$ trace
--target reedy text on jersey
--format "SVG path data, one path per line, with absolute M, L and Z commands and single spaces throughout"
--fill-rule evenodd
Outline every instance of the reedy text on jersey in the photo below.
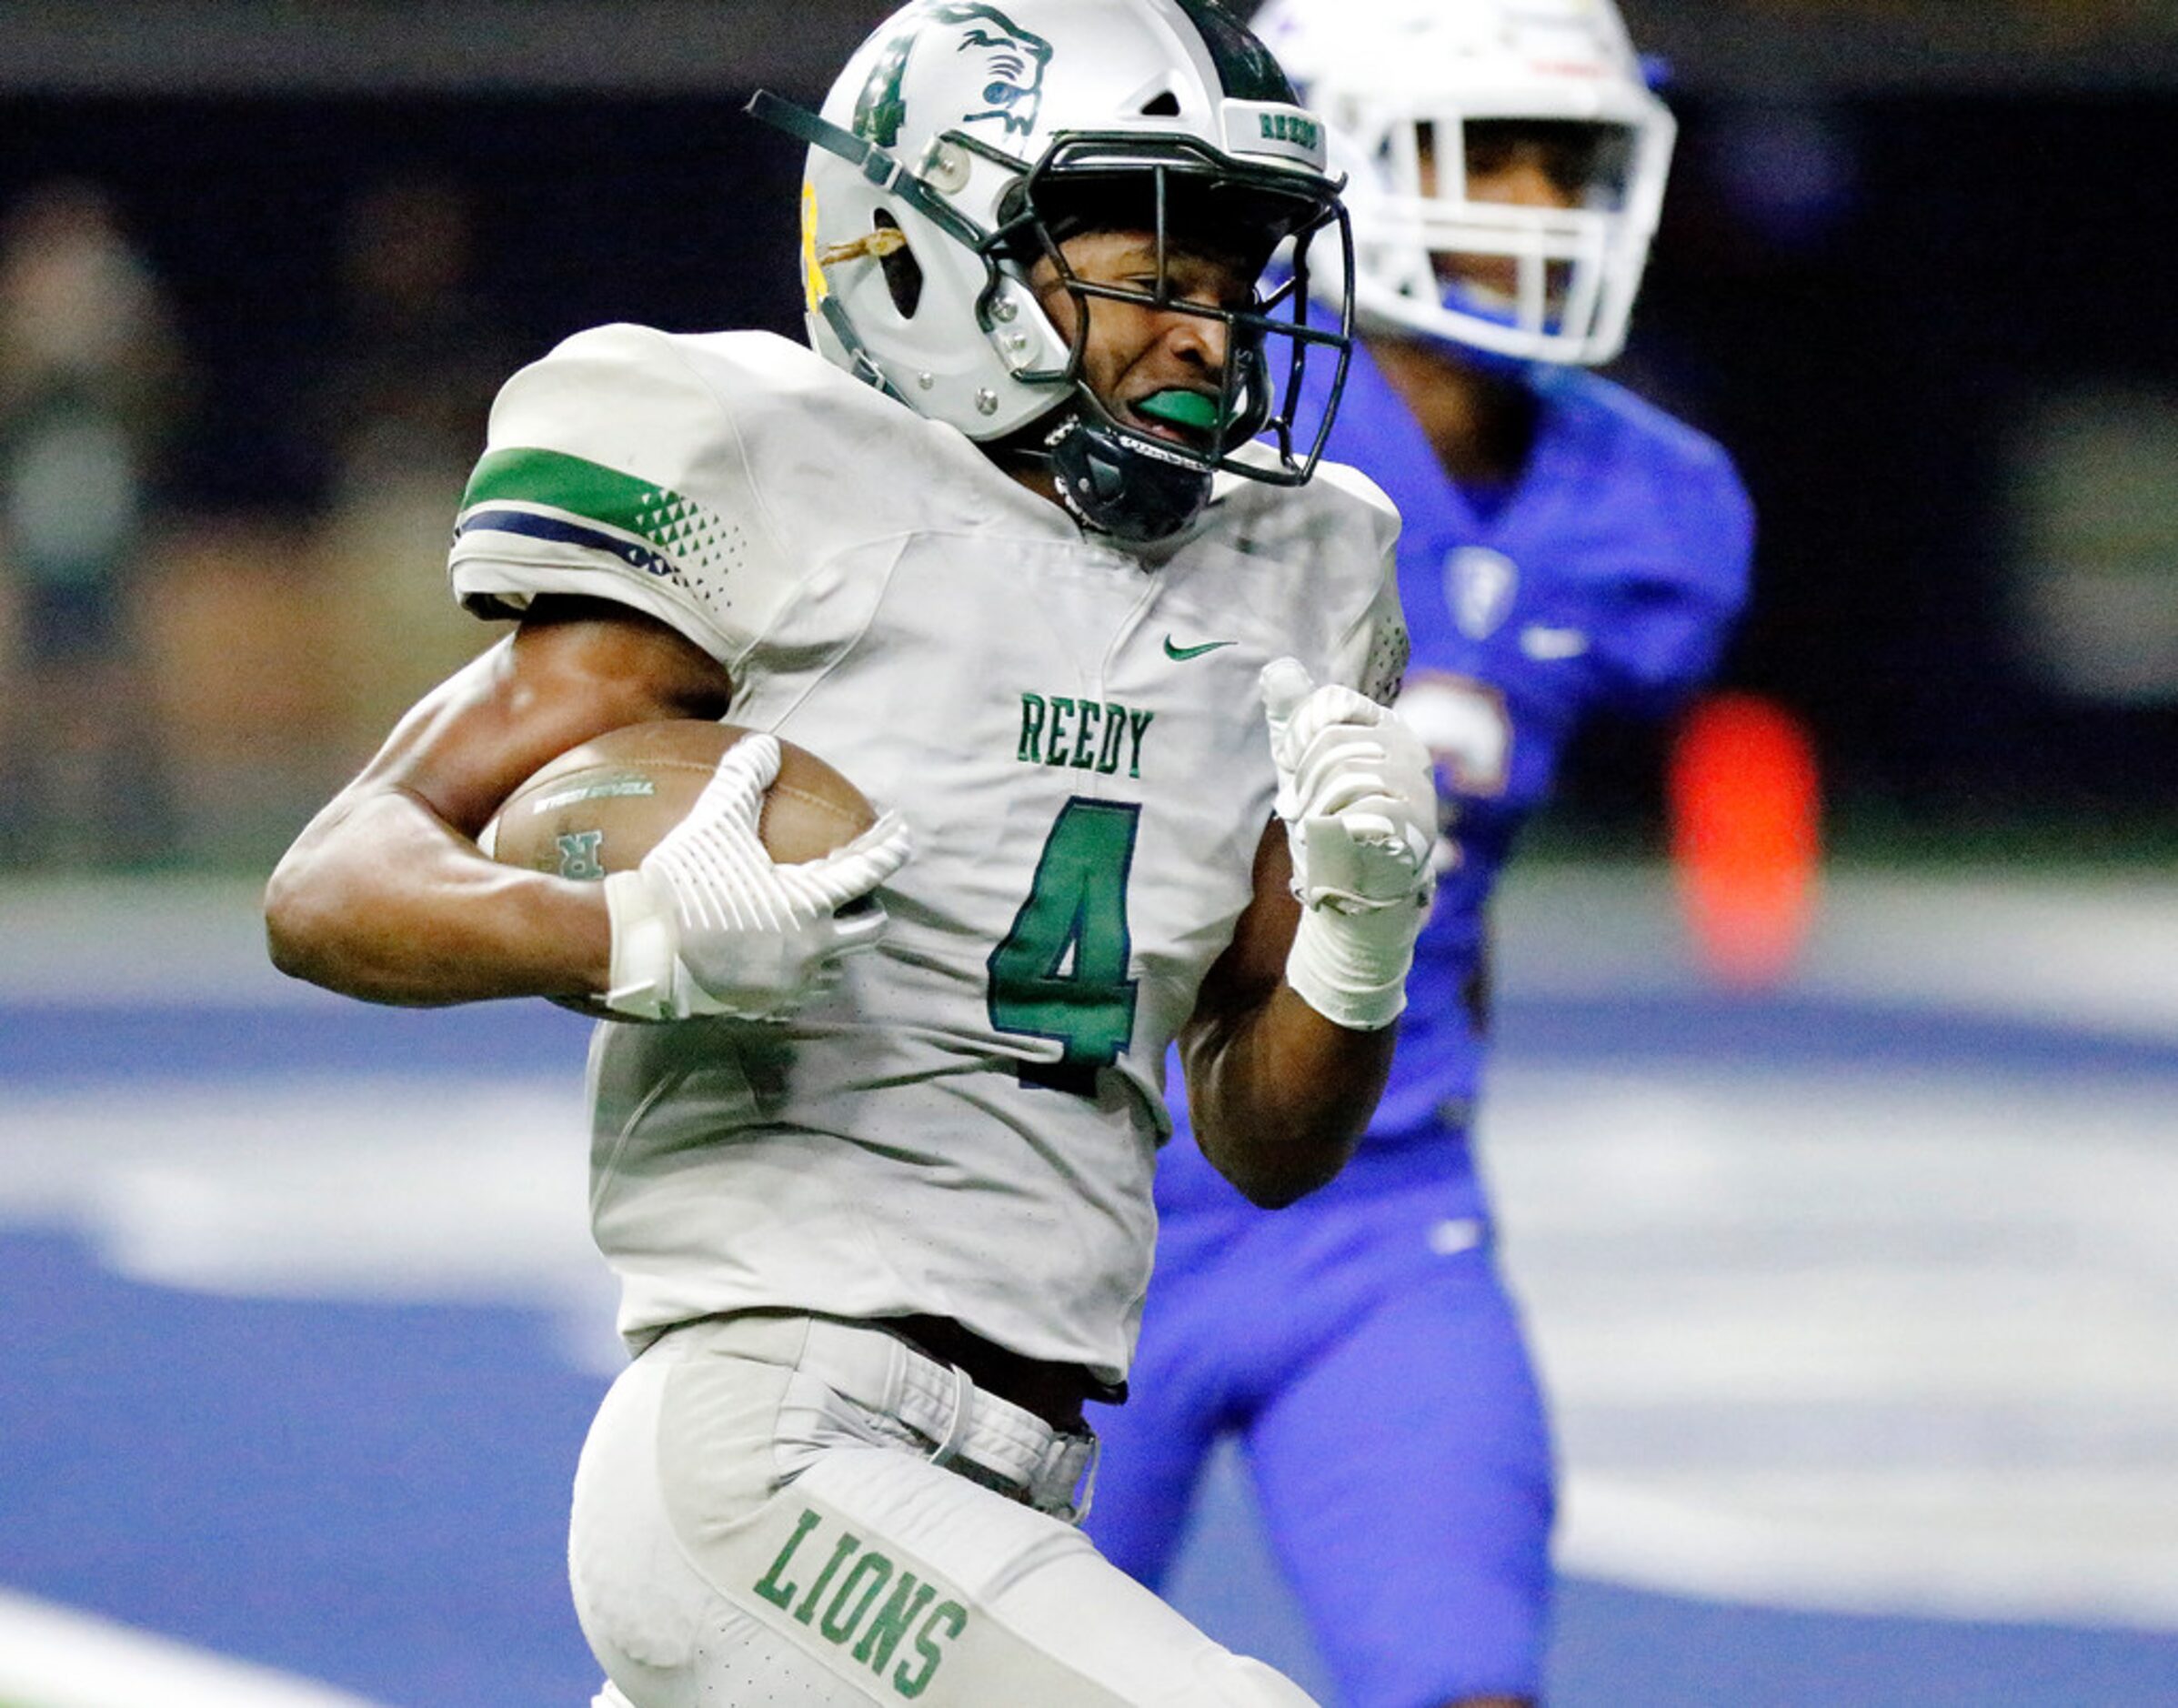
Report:
M 1124 756 L 1128 777 L 1139 779 L 1142 739 L 1156 713 L 1150 710 L 1131 708 L 1119 703 L 1054 695 L 1046 696 L 1024 691 L 1021 695 L 1021 723 L 1017 758 L 1020 762 L 1089 770 L 1109 776 L 1118 772 Z

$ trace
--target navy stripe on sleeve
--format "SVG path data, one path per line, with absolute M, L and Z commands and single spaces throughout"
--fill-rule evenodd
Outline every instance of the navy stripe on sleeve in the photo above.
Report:
M 563 543 L 568 543 L 605 551 L 654 576 L 671 576 L 675 568 L 668 558 L 617 536 L 581 523 L 521 510 L 496 508 L 477 511 L 463 520 L 456 530 L 457 539 L 477 531 L 498 531 Z

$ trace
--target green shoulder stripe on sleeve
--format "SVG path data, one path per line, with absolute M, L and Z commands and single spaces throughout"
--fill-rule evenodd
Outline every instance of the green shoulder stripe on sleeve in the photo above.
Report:
M 517 447 L 488 452 L 477 464 L 463 497 L 459 532 L 473 528 L 532 535 L 599 547 L 623 556 L 628 538 L 641 539 L 684 571 L 699 577 L 730 569 L 745 549 L 739 528 L 726 517 L 676 491 L 575 456 L 542 448 Z M 549 510 L 572 520 L 557 521 L 535 515 L 535 509 Z M 536 507 L 528 511 L 494 506 Z
M 676 509 L 685 513 L 689 502 L 673 491 L 587 459 L 543 448 L 517 447 L 487 452 L 478 462 L 465 490 L 461 508 L 465 512 L 485 503 L 509 501 L 544 506 L 650 538 L 677 520 Z

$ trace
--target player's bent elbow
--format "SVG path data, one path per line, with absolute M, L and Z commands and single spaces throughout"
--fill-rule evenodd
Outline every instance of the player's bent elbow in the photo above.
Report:
M 314 898 L 275 897 L 269 890 L 265 914 L 268 956 L 276 971 L 355 1000 L 401 1007 L 438 1007 L 467 999 L 466 993 L 447 991 L 409 966 L 405 956 L 343 919 L 338 910 Z
M 1350 1142 L 1331 1147 L 1290 1143 L 1271 1148 L 1245 1144 L 1211 1144 L 1198 1132 L 1199 1142 L 1214 1167 L 1255 1207 L 1267 1210 L 1282 1209 L 1329 1184 L 1341 1170 L 1352 1149 Z
M 1236 1179 L 1227 1176 L 1252 1206 L 1260 1210 L 1273 1211 L 1287 1208 L 1327 1182 L 1323 1181 L 1296 1181 L 1285 1177 L 1270 1180 L 1252 1178 Z
M 291 869 L 293 860 L 284 860 L 269 879 L 264 897 L 263 912 L 268 954 L 274 967 L 285 975 L 313 983 L 332 985 L 332 961 L 326 949 L 331 924 L 331 911 L 322 905 L 311 884 Z
M 334 877 L 292 849 L 267 881 L 263 909 L 267 951 L 273 966 L 284 975 L 366 1000 L 401 1002 L 413 1000 L 386 983 L 367 932 L 359 931 L 356 911 Z
M 1245 1180 L 1235 1180 L 1233 1183 L 1256 1208 L 1266 1210 L 1283 1209 L 1329 1184 L 1339 1170 L 1335 1167 L 1300 1174 L 1286 1171 L 1256 1175 Z

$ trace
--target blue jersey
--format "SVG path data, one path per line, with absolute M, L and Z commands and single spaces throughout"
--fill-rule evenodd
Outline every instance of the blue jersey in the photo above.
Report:
M 1712 668 L 1744 598 L 1753 528 L 1749 500 L 1726 453 L 1711 440 L 1615 385 L 1582 370 L 1551 370 L 1541 385 L 1535 444 L 1517 485 L 1484 503 L 1455 487 L 1404 402 L 1358 345 L 1329 454 L 1363 468 L 1391 497 L 1403 517 L 1398 574 L 1414 648 L 1400 707 L 1439 754 L 1439 783 L 1460 849 L 1419 943 L 1390 1080 L 1362 1150 L 1329 1195 L 1434 1180 L 1448 1214 L 1485 1215 L 1464 1135 L 1486 1048 L 1480 998 L 1487 899 L 1522 823 L 1548 797 L 1563 749 L 1582 718 L 1592 711 L 1660 714 L 1693 690 Z M 1198 1152 L 1176 1108 L 1179 1129 L 1159 1165 L 1156 1193 L 1163 1216 L 1245 1204 Z

